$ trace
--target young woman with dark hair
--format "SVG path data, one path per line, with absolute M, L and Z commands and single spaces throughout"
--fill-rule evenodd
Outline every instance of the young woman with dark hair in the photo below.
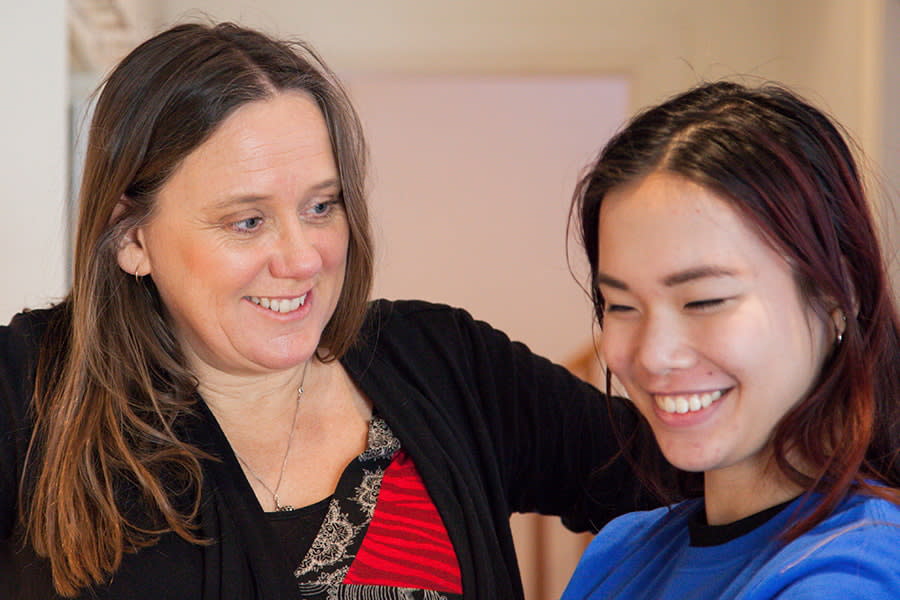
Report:
M 620 517 L 603 529 L 583 557 L 563 599 L 806 598 L 894 599 L 900 592 L 900 335 L 886 267 L 856 164 L 837 126 L 817 109 L 777 85 L 755 89 L 721 81 L 700 86 L 638 115 L 608 143 L 577 189 L 573 206 L 591 269 L 590 288 L 601 329 L 600 352 L 608 369 L 623 385 L 642 420 L 642 430 L 622 440 L 639 474 L 662 495 L 694 497 L 669 507 Z

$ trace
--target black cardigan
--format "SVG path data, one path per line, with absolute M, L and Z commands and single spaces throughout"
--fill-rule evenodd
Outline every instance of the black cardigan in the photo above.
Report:
M 417 301 L 372 303 L 358 343 L 341 362 L 411 455 L 446 526 L 459 559 L 465 599 L 521 599 L 523 595 L 508 519 L 512 512 L 537 512 L 562 516 L 566 524 L 575 530 L 597 529 L 613 516 L 635 508 L 639 485 L 621 460 L 595 479 L 590 491 L 585 483 L 593 469 L 610 461 L 616 450 L 609 410 L 598 391 L 461 310 Z M 201 529 L 215 544 L 194 547 L 172 534 L 164 535 L 157 545 L 126 556 L 109 584 L 84 594 L 82 598 L 283 600 L 299 598 L 292 570 L 278 551 L 278 543 L 220 428 L 202 402 L 198 402 L 199 418 L 186 427 L 190 440 L 223 460 L 205 461 Z M 0 541 L 1 580 L 12 581 L 19 598 L 47 598 L 48 565 L 21 544 L 21 529 L 15 520 L 17 487 L 30 431 L 27 418 L 36 351 L 49 311 L 35 311 L 17 316 L 8 327 L 0 328 Z M 612 410 L 624 429 L 632 428 L 634 415 L 615 399 Z

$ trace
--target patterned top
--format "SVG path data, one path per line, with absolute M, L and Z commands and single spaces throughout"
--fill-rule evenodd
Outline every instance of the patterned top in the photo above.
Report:
M 435 507 L 413 462 L 386 423 L 377 416 L 371 420 L 366 450 L 348 465 L 340 479 L 334 495 L 318 508 L 325 513 L 317 534 L 294 572 L 302 598 L 312 600 L 462 600 L 461 576 L 457 558 L 443 522 Z M 301 510 L 290 513 L 269 513 L 270 522 L 278 528 L 277 522 L 300 517 Z

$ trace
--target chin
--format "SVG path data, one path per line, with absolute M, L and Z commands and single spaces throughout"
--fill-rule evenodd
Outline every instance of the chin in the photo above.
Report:
M 248 361 L 262 370 L 269 371 L 283 371 L 298 367 L 311 357 L 315 352 L 315 347 L 311 350 L 280 353 L 268 352 L 260 352 L 247 356 Z
M 678 469 L 688 472 L 704 472 L 715 469 L 718 465 L 717 461 L 707 457 L 699 456 L 694 451 L 692 455 L 686 452 L 674 452 L 663 450 L 663 454 L 668 462 Z
M 298 336 L 294 338 L 282 338 L 257 344 L 245 354 L 252 362 L 273 370 L 281 370 L 291 368 L 304 363 L 315 354 L 318 346 L 318 337 L 314 343 L 310 341 L 309 336 Z
M 263 365 L 272 370 L 284 370 L 294 368 L 300 366 L 315 354 L 315 348 L 312 351 L 304 353 L 293 353 L 289 355 L 271 356 L 266 358 L 261 361 Z

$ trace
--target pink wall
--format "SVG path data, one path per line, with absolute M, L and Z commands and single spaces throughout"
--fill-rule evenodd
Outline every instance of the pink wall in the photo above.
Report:
M 377 245 L 376 296 L 429 299 L 461 306 L 530 345 L 536 351 L 560 362 L 569 358 L 590 340 L 590 308 L 585 296 L 569 273 L 565 252 L 565 231 L 569 201 L 580 171 L 623 120 L 628 110 L 628 84 L 623 77 L 588 77 L 345 76 L 369 137 L 372 157 L 371 198 Z M 573 245 L 573 255 L 580 259 L 580 250 Z

